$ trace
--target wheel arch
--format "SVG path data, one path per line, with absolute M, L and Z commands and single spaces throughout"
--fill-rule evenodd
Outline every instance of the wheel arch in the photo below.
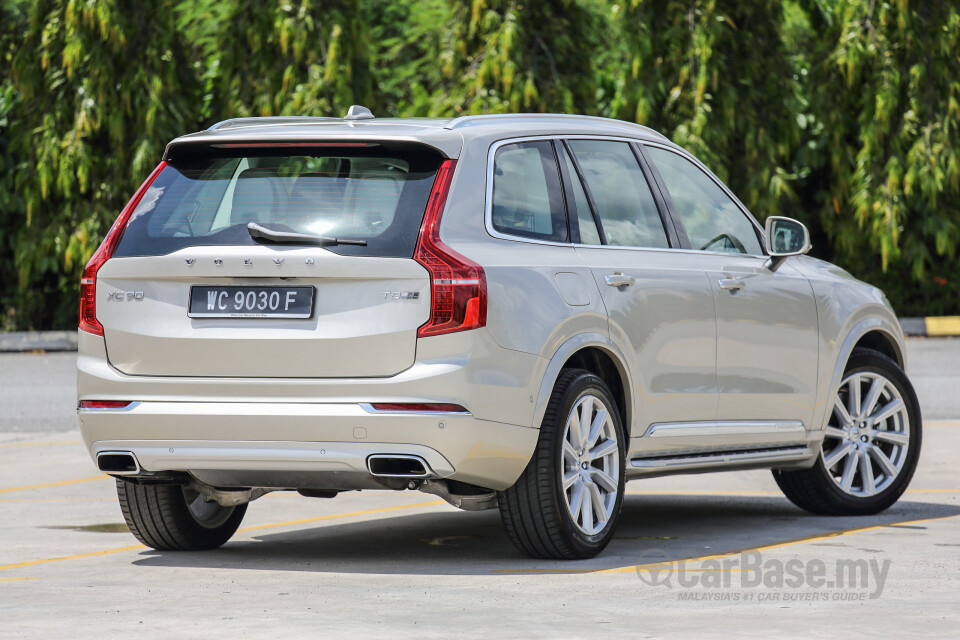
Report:
M 881 328 L 868 329 L 868 330 L 860 336 L 848 354 L 846 354 L 846 359 L 848 360 L 853 350 L 859 348 L 867 348 L 884 354 L 892 359 L 903 369 L 905 369 L 905 361 L 903 352 L 895 337 Z
M 622 354 L 608 338 L 599 334 L 588 333 L 571 337 L 558 348 L 548 364 L 537 399 L 533 423 L 537 429 L 542 422 L 554 385 L 564 369 L 581 368 L 590 371 L 602 379 L 613 393 L 628 438 L 633 420 L 634 408 L 632 394 L 632 380 Z
M 859 347 L 870 348 L 885 354 L 896 362 L 902 369 L 906 370 L 906 357 L 902 331 L 895 319 L 888 319 L 883 315 L 875 314 L 862 319 L 849 330 L 834 353 L 832 375 L 829 380 L 829 385 L 821 388 L 822 400 L 818 403 L 821 409 L 815 422 L 816 428 L 814 433 L 821 437 L 829 417 L 828 409 L 839 388 L 849 359 L 854 350 Z

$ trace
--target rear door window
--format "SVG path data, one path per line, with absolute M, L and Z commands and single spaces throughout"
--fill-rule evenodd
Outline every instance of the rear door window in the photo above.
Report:
M 211 147 L 174 149 L 166 166 L 136 207 L 114 256 L 164 255 L 190 246 L 254 245 L 246 229 L 247 223 L 254 222 L 276 230 L 367 241 L 367 246 L 345 245 L 332 246 L 328 249 L 341 254 L 392 257 L 412 257 L 429 193 L 442 157 L 432 150 L 408 148 L 388 149 L 379 145 L 344 148 L 329 146 L 286 148 L 238 147 L 228 148 Z
M 569 141 L 569 145 L 582 172 L 599 217 L 607 243 L 611 245 L 634 247 L 669 248 L 669 242 L 652 193 L 629 143 L 615 141 L 578 139 Z
M 496 151 L 493 168 L 492 203 L 492 221 L 494 229 L 505 234 L 556 242 L 566 242 L 568 237 L 565 211 L 558 166 L 551 141 L 530 141 L 503 145 Z

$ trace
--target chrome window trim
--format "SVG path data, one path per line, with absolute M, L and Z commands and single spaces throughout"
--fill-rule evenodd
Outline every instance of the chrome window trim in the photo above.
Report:
M 530 141 L 556 141 L 580 139 L 613 141 L 655 146 L 671 151 L 691 160 L 732 199 L 737 206 L 760 233 L 759 238 L 763 247 L 764 236 L 763 229 L 745 206 L 704 165 L 686 151 L 660 143 L 640 139 L 617 136 L 576 134 L 572 135 L 552 134 L 548 135 L 526 136 L 498 140 L 489 147 L 487 157 L 485 195 L 485 212 L 484 223 L 485 229 L 490 236 L 497 239 L 515 242 L 548 246 L 581 248 L 588 249 L 667 252 L 672 253 L 687 253 L 699 255 L 734 256 L 741 258 L 745 257 L 765 261 L 766 255 L 739 254 L 672 247 L 663 248 L 604 245 L 595 245 L 567 242 L 548 241 L 507 234 L 498 231 L 494 228 L 492 220 L 493 173 L 496 151 L 503 146 Z

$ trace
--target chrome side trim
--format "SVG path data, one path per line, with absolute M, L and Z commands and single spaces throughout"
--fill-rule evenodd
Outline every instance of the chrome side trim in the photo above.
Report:
M 645 435 L 652 438 L 665 437 L 697 437 L 715 435 L 717 432 L 717 426 L 716 422 L 694 422 L 690 423 L 664 423 L 654 424 L 650 426 Z
M 796 446 L 742 451 L 720 452 L 639 458 L 630 459 L 630 467 L 636 469 L 669 469 L 674 470 L 737 465 L 749 463 L 758 465 L 782 462 L 804 460 L 816 454 L 807 446 Z
M 699 437 L 713 435 L 744 435 L 767 434 L 784 434 L 795 433 L 801 440 L 806 431 L 801 421 L 706 421 L 708 422 L 672 423 L 658 423 L 650 426 L 645 435 L 652 438 L 665 437 Z

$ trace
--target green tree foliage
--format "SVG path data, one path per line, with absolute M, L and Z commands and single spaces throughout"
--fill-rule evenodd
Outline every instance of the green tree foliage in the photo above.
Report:
M 809 3 L 810 24 L 803 35 L 810 71 L 806 87 L 814 114 L 823 124 L 809 163 L 813 172 L 805 191 L 808 211 L 816 211 L 837 256 L 857 275 L 884 285 L 895 300 L 908 308 L 932 308 L 934 313 L 960 313 L 960 270 L 957 266 L 956 246 L 960 238 L 960 26 L 960 4 L 901 0 L 894 2 L 843 0 L 830 3 Z
M 28 18 L 16 38 L 9 72 L 14 101 L 6 117 L 10 139 L 8 160 L 14 163 L 13 190 L 19 203 L 2 213 L 16 227 L 12 259 L 16 272 L 13 296 L 18 327 L 66 326 L 75 315 L 80 271 L 135 188 L 155 166 L 168 139 L 197 126 L 193 115 L 199 87 L 173 19 L 173 2 L 158 0 L 150 4 L 150 15 L 144 15 L 144 5 L 133 0 L 69 1 L 40 0 L 24 7 Z
M 348 1 L 286 0 L 282 2 L 264 2 L 257 0 L 187 0 L 178 6 L 179 26 L 199 49 L 198 67 L 207 88 L 203 113 L 214 118 L 278 115 L 338 115 L 354 103 L 372 104 L 373 76 L 369 57 L 368 22 L 366 18 L 374 7 L 358 10 L 358 3 Z
M 15 163 L 10 148 L 12 135 L 10 115 L 17 96 L 10 77 L 13 49 L 16 39 L 15 34 L 25 28 L 26 19 L 21 5 L 0 0 L 0 23 L 8 28 L 0 29 L 0 331 L 17 328 L 15 307 L 13 296 L 16 287 L 9 284 L 17 281 L 16 267 L 12 258 L 16 245 L 15 241 L 21 222 L 15 212 L 22 210 L 22 202 L 14 190 Z
M 792 159 L 801 136 L 796 115 L 801 108 L 791 60 L 782 40 L 783 8 L 777 3 L 724 0 L 631 0 L 611 6 L 611 22 L 616 25 L 621 59 L 612 65 L 615 116 L 653 127 L 696 155 L 717 173 L 760 218 L 780 213 L 792 196 Z
M 955 248 L 960 236 L 960 76 L 960 6 L 943 0 L 539 0 L 155 0 L 0 0 L 0 329 L 73 327 L 80 270 L 129 196 L 158 161 L 167 140 L 227 117 L 254 115 L 341 115 L 351 103 L 366 104 L 379 115 L 436 115 L 520 111 L 567 112 L 612 116 L 653 126 L 702 158 L 760 218 L 777 212 L 808 221 L 818 254 L 885 288 L 902 314 L 960 313 L 960 275 Z
M 431 114 L 528 112 L 597 113 L 594 56 L 598 50 L 605 25 L 600 20 L 594 4 L 572 0 L 473 0 L 469 2 L 452 2 L 452 17 L 440 33 L 442 47 L 436 59 L 441 76 L 440 91 L 435 97 Z

